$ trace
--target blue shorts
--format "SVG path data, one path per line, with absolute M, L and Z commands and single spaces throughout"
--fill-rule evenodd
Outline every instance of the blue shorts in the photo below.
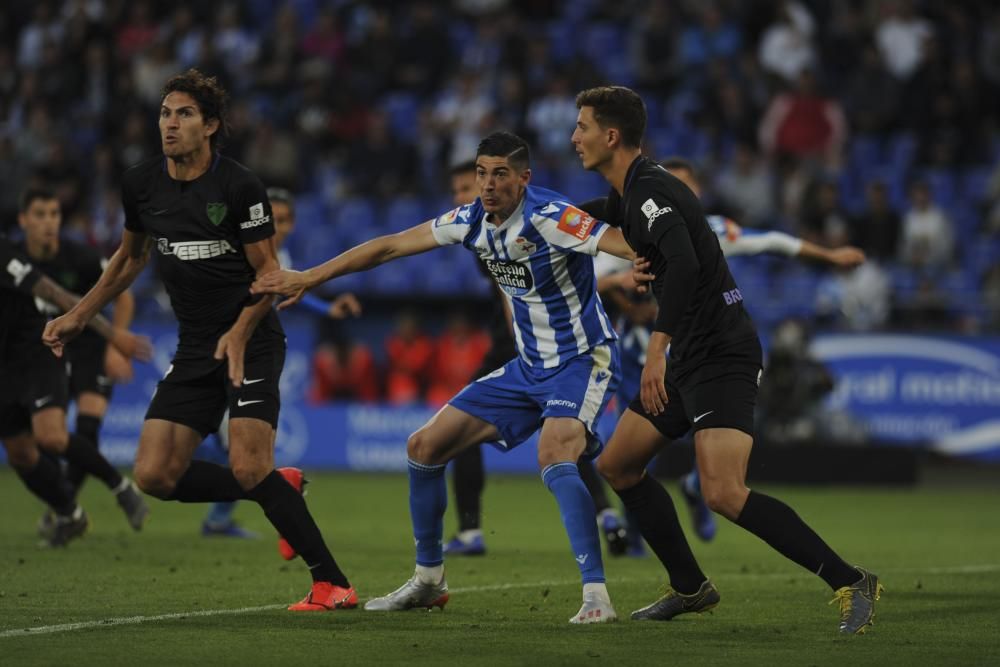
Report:
M 448 403 L 454 407 L 489 423 L 499 430 L 501 441 L 491 443 L 503 451 L 514 448 L 532 436 L 541 426 L 544 419 L 552 417 L 570 417 L 582 421 L 588 431 L 588 441 L 584 456 L 592 459 L 600 453 L 603 443 L 596 433 L 597 422 L 617 389 L 620 378 L 620 365 L 617 345 L 600 345 L 554 368 L 548 369 L 532 369 L 517 357 L 495 371 L 469 384 Z

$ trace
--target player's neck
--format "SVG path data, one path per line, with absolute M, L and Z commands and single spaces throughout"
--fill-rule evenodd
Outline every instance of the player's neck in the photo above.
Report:
M 25 249 L 30 259 L 37 261 L 46 261 L 52 259 L 58 253 L 58 245 L 49 244 L 44 242 L 34 241 L 26 238 L 25 243 Z
M 181 181 L 193 181 L 208 171 L 212 163 L 213 155 L 210 146 L 204 146 L 186 155 L 174 157 L 168 157 L 167 164 L 168 173 L 171 178 Z
M 601 174 L 616 191 L 619 195 L 623 194 L 626 178 L 630 167 L 637 157 L 641 156 L 641 151 L 638 147 L 634 149 L 627 149 L 617 150 L 612 153 L 612 158 L 597 169 Z

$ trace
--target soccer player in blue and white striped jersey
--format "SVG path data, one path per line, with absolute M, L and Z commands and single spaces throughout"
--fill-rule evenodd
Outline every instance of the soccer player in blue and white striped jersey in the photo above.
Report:
M 607 622 L 617 619 L 606 588 L 593 501 L 579 475 L 576 464 L 581 455 L 594 456 L 602 449 L 594 427 L 618 385 L 619 367 L 615 333 L 596 292 L 593 257 L 600 250 L 631 260 L 633 255 L 620 231 L 574 207 L 557 193 L 530 185 L 529 148 L 522 138 L 500 131 L 481 141 L 475 158 L 479 199 L 398 234 L 375 238 L 305 272 L 279 271 L 259 278 L 252 291 L 289 295 L 282 307 L 298 301 L 305 291 L 335 277 L 371 268 L 394 259 L 460 243 L 484 261 L 512 308 L 518 357 L 467 386 L 408 440 L 411 515 L 416 543 L 416 573 L 396 591 L 366 603 L 365 609 L 389 611 L 445 605 L 449 596 L 443 568 L 443 517 L 447 502 L 445 464 L 462 450 L 486 441 L 511 450 L 541 428 L 538 457 L 543 481 L 556 498 L 583 581 L 583 605 L 571 623 Z

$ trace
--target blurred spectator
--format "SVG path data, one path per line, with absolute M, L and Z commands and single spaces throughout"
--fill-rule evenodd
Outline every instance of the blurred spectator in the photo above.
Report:
M 476 71 L 462 70 L 452 81 L 434 109 L 434 117 L 437 133 L 449 144 L 447 164 L 456 164 L 474 158 L 478 144 L 493 122 L 494 103 L 481 84 Z
M 985 26 L 980 42 L 979 65 L 984 76 L 993 86 L 1000 86 L 1000 8 L 995 7 L 987 15 Z
M 899 215 L 891 208 L 885 183 L 874 181 L 866 186 L 866 209 L 852 220 L 852 243 L 862 249 L 872 259 L 886 261 L 894 259 L 898 249 L 901 225 Z
M 764 70 L 775 75 L 788 82 L 799 81 L 803 72 L 816 68 L 816 56 L 813 40 L 815 25 L 814 19 L 803 3 L 787 0 L 778 4 L 778 14 L 775 21 L 765 31 L 760 42 L 758 58 Z
M 127 21 L 118 28 L 116 39 L 116 54 L 120 62 L 126 63 L 131 62 L 135 55 L 153 41 L 157 37 L 158 27 L 154 20 L 151 3 L 147 0 L 138 0 L 129 6 Z
M 852 331 L 871 331 L 883 328 L 888 321 L 891 311 L 892 288 L 889 276 L 875 261 L 868 261 L 854 269 L 842 270 L 823 279 L 817 289 L 816 298 L 817 321 L 822 324 Z
M 988 234 L 1000 234 L 1000 161 L 998 161 L 995 166 L 989 180 L 986 193 L 986 217 L 983 231 Z
M 409 5 L 409 22 L 404 21 L 404 29 L 398 52 L 407 55 L 398 65 L 396 73 L 396 82 L 403 88 L 426 94 L 436 90 L 441 86 L 444 73 L 453 57 L 449 47 L 447 26 L 438 19 L 434 4 L 424 0 Z
M 428 402 L 435 406 L 443 405 L 473 379 L 477 379 L 472 377 L 481 364 L 491 344 L 489 337 L 480 329 L 474 328 L 468 318 L 460 313 L 454 313 L 449 319 L 447 327 L 434 343 L 434 356 L 432 365 L 430 386 L 427 395 Z
M 171 25 L 169 29 L 169 37 L 174 46 L 174 56 L 181 68 L 185 69 L 194 66 L 198 59 L 203 32 L 202 28 L 197 24 L 193 12 L 189 6 L 182 4 L 175 9 Z
M 415 192 L 418 186 L 417 175 L 417 158 L 413 147 L 400 141 L 392 134 L 386 115 L 381 112 L 372 112 L 368 119 L 368 124 L 363 136 L 356 139 L 351 145 L 347 161 L 351 193 L 376 197 L 383 201 L 402 195 Z
M 926 182 L 916 180 L 910 189 L 911 207 L 903 217 L 899 255 L 900 261 L 913 268 L 924 269 L 938 269 L 947 267 L 953 261 L 955 250 L 955 242 L 952 222 L 932 200 L 930 189 Z
M 32 69 L 41 66 L 44 48 L 48 44 L 58 45 L 61 41 L 64 33 L 64 26 L 56 15 L 50 2 L 42 1 L 35 4 L 32 21 L 22 28 L 19 34 L 17 64 L 19 68 Z
M 893 323 L 895 327 L 907 331 L 954 331 L 956 321 L 950 299 L 938 281 L 927 275 L 920 275 L 915 290 L 906 296 L 905 301 L 898 303 L 894 312 Z
M 337 337 L 330 341 L 324 342 L 317 346 L 312 359 L 312 383 L 308 392 L 310 402 L 317 403 L 338 400 L 350 400 L 373 402 L 379 399 L 376 367 L 371 350 L 363 344 L 350 341 L 343 337 Z
M 891 127 L 897 113 L 898 105 L 899 83 L 886 71 L 874 44 L 868 43 L 862 48 L 859 68 L 848 74 L 847 88 L 844 97 L 845 111 L 859 134 L 876 134 L 884 132 Z
M 568 166 L 570 161 L 576 159 L 572 146 L 567 134 L 567 129 L 575 126 L 578 111 L 576 107 L 574 92 L 571 88 L 568 78 L 564 75 L 558 73 L 549 77 L 548 89 L 544 96 L 534 98 L 527 107 L 526 125 L 534 134 L 534 148 L 552 160 Z M 474 153 L 466 157 L 474 157 Z
M 932 34 L 932 29 L 928 21 L 916 14 L 911 0 L 894 0 L 883 5 L 885 16 L 879 23 L 876 32 L 876 40 L 884 62 L 889 72 L 900 80 L 907 80 L 916 72 L 924 59 L 926 42 Z
M 286 4 L 279 8 L 270 31 L 263 38 L 257 61 L 257 85 L 266 91 L 279 95 L 296 90 L 297 73 L 296 68 L 300 61 L 298 18 L 292 5 Z
M 996 334 L 1000 333 L 1000 263 L 995 263 L 986 273 L 982 282 L 982 286 L 983 300 L 987 310 L 987 320 L 986 325 L 989 332 Z
M 254 132 L 250 141 L 246 142 L 246 149 L 242 157 L 244 164 L 264 182 L 271 186 L 279 186 L 294 190 L 298 189 L 300 180 L 299 176 L 300 166 L 298 143 L 292 135 L 274 126 L 269 118 L 256 118 L 252 124 Z
M 416 316 L 409 312 L 401 315 L 397 320 L 395 331 L 386 338 L 385 347 L 387 358 L 386 385 L 386 400 L 390 403 L 398 405 L 418 403 L 425 400 L 434 352 L 434 346 L 430 338 L 422 332 Z
M 833 247 L 846 245 L 850 242 L 851 230 L 847 215 L 841 207 L 839 191 L 835 183 L 828 181 L 819 181 L 812 184 L 805 195 L 799 221 L 800 235 L 823 245 Z
M 684 28 L 681 35 L 678 53 L 681 68 L 685 73 L 689 68 L 702 69 L 715 59 L 727 60 L 733 58 L 738 54 L 742 45 L 742 35 L 735 25 L 724 17 L 715 1 L 697 3 L 696 17 L 697 22 Z
M 636 74 L 637 82 L 640 87 L 660 94 L 668 94 L 677 72 L 677 65 L 676 47 L 673 32 L 675 18 L 672 14 L 670 6 L 666 0 L 651 0 L 632 23 L 629 35 L 630 56 L 633 70 Z
M 751 146 L 745 143 L 737 143 L 734 150 L 732 160 L 720 169 L 716 184 L 716 192 L 741 225 L 753 227 L 767 226 L 776 213 L 774 194 L 775 188 L 771 171 L 766 163 L 759 158 Z
M 341 65 L 346 48 L 345 38 L 333 9 L 326 9 L 319 14 L 315 23 L 302 38 L 300 49 L 305 59 L 327 63 L 332 67 Z
M 135 91 L 140 100 L 148 107 L 157 108 L 161 100 L 160 94 L 163 86 L 168 79 L 180 70 L 180 64 L 174 59 L 169 45 L 165 39 L 158 39 L 141 51 L 132 61 L 133 78 L 136 83 Z
M 796 87 L 793 91 L 777 95 L 770 104 L 760 124 L 760 144 L 769 155 L 788 156 L 799 159 L 814 159 L 831 166 L 839 165 L 847 132 L 847 126 L 842 107 L 837 100 L 824 95 L 817 90 L 817 82 L 813 71 L 806 69 L 801 72 Z

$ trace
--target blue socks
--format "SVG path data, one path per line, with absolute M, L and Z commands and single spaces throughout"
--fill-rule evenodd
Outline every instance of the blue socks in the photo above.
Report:
M 205 519 L 205 522 L 216 526 L 227 525 L 232 522 L 232 515 L 235 509 L 236 502 L 215 502 L 211 504 L 208 514 Z
M 441 565 L 443 561 L 443 519 L 447 505 L 447 485 L 445 477 L 445 465 L 427 465 L 408 460 L 410 492 L 410 511 L 416 546 L 416 563 L 421 566 L 430 567 Z
M 576 560 L 580 569 L 583 583 L 604 583 L 605 579 L 594 502 L 580 476 L 576 463 L 563 462 L 547 466 L 542 472 L 542 480 L 556 499 L 567 534 Z

